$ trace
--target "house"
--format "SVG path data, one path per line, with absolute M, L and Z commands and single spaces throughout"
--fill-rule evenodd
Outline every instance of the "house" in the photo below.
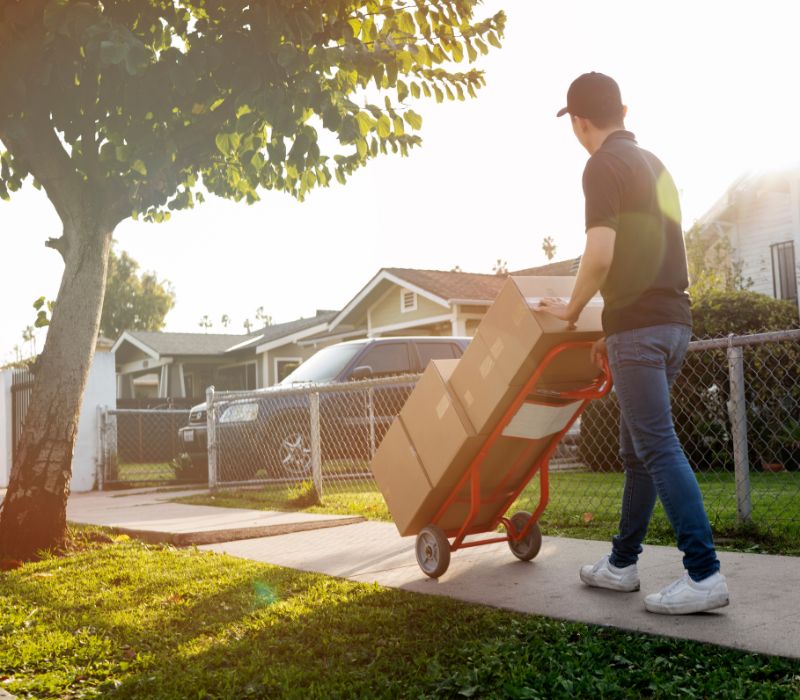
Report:
M 246 335 L 125 331 L 114 345 L 117 361 L 118 395 L 120 400 L 145 398 L 198 400 L 204 398 L 206 386 L 213 385 L 219 390 L 253 389 L 275 384 L 323 346 L 350 339 L 396 335 L 473 335 L 483 315 L 504 284 L 506 275 L 398 268 L 383 268 L 339 311 L 319 311 L 312 317 L 269 326 Z M 509 273 L 525 275 L 575 275 L 579 258 Z
M 494 300 L 505 282 L 506 275 L 398 268 L 382 268 L 331 321 L 325 334 L 336 337 L 339 328 L 346 327 L 351 329 L 341 337 L 359 331 L 368 337 L 395 335 L 443 335 L 472 336 L 486 310 Z M 575 260 L 509 273 L 516 275 L 574 275 Z
M 751 290 L 780 299 L 798 300 L 799 281 L 797 252 L 800 248 L 800 169 L 748 175 L 738 179 L 696 224 L 702 235 L 728 243 L 727 248 L 730 252 L 730 263 L 740 266 L 742 278 L 752 280 Z
M 204 398 L 206 387 L 212 385 L 221 390 L 245 390 L 274 384 L 315 351 L 313 347 L 296 347 L 296 341 L 322 331 L 336 312 L 319 310 L 315 316 L 266 327 L 249 334 L 221 334 L 124 331 L 113 346 L 117 369 L 117 395 L 119 399 L 180 399 L 195 400 Z

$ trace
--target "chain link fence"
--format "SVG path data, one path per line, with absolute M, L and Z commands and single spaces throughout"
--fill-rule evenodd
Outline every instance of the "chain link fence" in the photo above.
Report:
M 175 409 L 115 409 L 99 408 L 99 450 L 101 488 L 108 487 L 156 483 L 160 484 L 193 480 L 190 470 L 183 455 L 178 430 L 189 423 L 189 410 Z M 193 481 L 198 480 L 196 473 Z
M 270 484 L 313 484 L 317 494 L 342 492 L 352 487 L 376 489 L 368 465 L 378 445 L 410 394 L 420 375 L 412 375 L 309 387 L 272 389 L 250 392 L 209 392 L 208 434 L 209 438 L 209 474 L 212 487 L 259 483 Z
M 100 475 L 107 486 L 206 480 L 212 488 L 258 484 L 273 491 L 274 499 L 295 507 L 318 501 L 368 516 L 386 511 L 368 466 L 373 453 L 414 387 L 419 374 L 326 385 L 275 388 L 244 392 L 209 392 L 207 406 L 189 421 L 189 410 L 102 410 L 100 418 Z M 693 341 L 672 395 L 676 429 L 701 486 L 712 525 L 720 532 L 750 521 L 762 529 L 800 532 L 800 330 Z M 603 400 L 591 402 L 551 458 L 550 501 L 542 519 L 555 525 L 585 522 L 616 524 L 624 481 L 618 443 L 619 409 L 613 392 Z M 538 501 L 538 478 L 520 496 L 517 507 L 532 509 Z M 188 425 L 198 452 L 188 455 L 178 432 Z M 654 515 L 654 526 L 669 527 L 660 505 Z
M 730 530 L 743 523 L 753 523 L 763 530 L 800 532 L 800 330 L 692 341 L 681 373 L 672 390 L 673 416 L 679 438 L 698 479 L 712 525 L 718 531 Z M 619 408 L 613 392 L 602 400 L 590 403 L 581 417 L 577 468 L 567 473 L 554 473 L 551 478 L 550 504 L 545 517 L 560 522 L 596 521 L 616 524 L 624 481 L 618 435 Z M 652 523 L 657 527 L 669 528 L 666 516 L 659 504 Z
M 673 391 L 673 410 L 677 431 L 700 484 L 712 524 L 719 530 L 750 522 L 766 530 L 800 528 L 800 330 L 694 341 Z M 209 477 L 211 487 L 262 484 L 282 489 L 288 502 L 303 505 L 303 497 L 349 503 L 351 510 L 369 516 L 381 500 L 368 466 L 378 444 L 412 390 L 418 375 L 329 385 L 232 393 L 208 393 Z M 603 400 L 591 402 L 578 422 L 562 441 L 551 462 L 550 499 L 544 518 L 554 523 L 589 522 L 617 523 L 624 476 L 618 452 L 618 406 L 613 392 Z M 538 502 L 538 479 L 534 479 L 516 505 L 529 508 Z M 660 505 L 654 517 L 654 525 L 668 525 Z

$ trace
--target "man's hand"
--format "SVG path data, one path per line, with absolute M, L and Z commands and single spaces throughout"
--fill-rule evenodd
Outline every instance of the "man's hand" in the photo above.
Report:
M 546 297 L 541 299 L 536 309 L 568 322 L 570 331 L 575 329 L 579 313 L 575 313 L 569 308 L 569 304 L 562 299 L 557 297 Z
M 590 350 L 590 357 L 593 364 L 603 371 L 604 368 L 604 360 L 607 361 L 607 349 L 605 336 L 594 342 Z

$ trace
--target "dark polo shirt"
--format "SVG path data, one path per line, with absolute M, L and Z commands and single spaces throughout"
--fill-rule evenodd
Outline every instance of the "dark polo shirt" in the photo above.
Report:
M 678 193 L 671 176 L 658 158 L 638 146 L 632 132 L 621 130 L 609 135 L 600 148 L 589 158 L 584 171 L 583 180 L 586 208 L 586 229 L 601 226 L 613 228 L 616 234 L 612 264 L 601 292 L 604 300 L 603 327 L 606 335 L 632 329 L 667 323 L 691 324 L 686 256 L 682 232 Z

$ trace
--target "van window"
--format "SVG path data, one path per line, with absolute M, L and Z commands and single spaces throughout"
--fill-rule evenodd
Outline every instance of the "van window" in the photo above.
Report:
M 387 343 L 376 345 L 366 352 L 361 358 L 356 361 L 356 366 L 370 366 L 372 370 L 372 376 L 376 377 L 410 373 L 412 369 L 407 343 Z
M 453 343 L 445 342 L 420 342 L 415 343 L 421 362 L 421 367 L 424 371 L 430 361 L 434 359 L 458 359 L 461 355 L 460 349 L 456 347 Z

